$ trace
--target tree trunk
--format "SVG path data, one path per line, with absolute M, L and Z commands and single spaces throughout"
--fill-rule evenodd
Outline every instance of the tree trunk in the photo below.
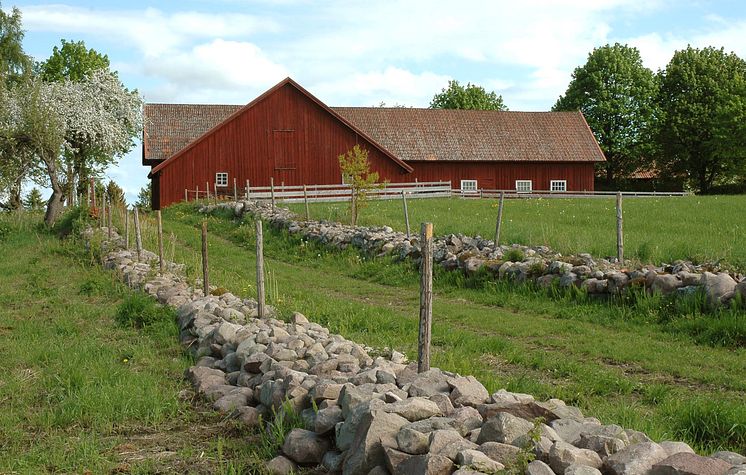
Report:
M 63 206 L 65 198 L 64 190 L 57 175 L 56 157 L 44 157 L 43 159 L 48 173 L 52 189 L 52 193 L 47 204 L 47 208 L 45 214 L 45 222 L 48 226 L 52 226 L 63 210 Z

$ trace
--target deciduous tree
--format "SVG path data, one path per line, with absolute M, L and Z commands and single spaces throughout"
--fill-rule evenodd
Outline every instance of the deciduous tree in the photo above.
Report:
M 437 109 L 466 109 L 489 110 L 508 110 L 503 101 L 502 96 L 496 94 L 494 91 L 488 92 L 482 87 L 469 83 L 464 87 L 455 80 L 450 80 L 447 88 L 443 88 L 442 91 L 434 96 L 430 104 L 430 108 Z
M 656 120 L 656 103 L 657 85 L 654 72 L 643 66 L 639 51 L 635 48 L 617 43 L 596 48 L 589 55 L 585 64 L 575 69 L 567 91 L 561 96 L 553 107 L 554 112 L 581 110 L 608 160 L 600 165 L 604 169 L 606 182 L 612 183 L 617 179 L 627 176 L 638 168 L 651 166 L 654 149 L 654 135 Z
M 660 93 L 659 98 L 662 115 L 662 126 L 658 137 L 661 149 L 661 161 L 667 172 L 687 176 L 691 184 L 704 193 L 708 192 L 715 183 L 733 180 L 739 175 L 746 175 L 746 62 L 733 53 L 711 47 L 698 49 L 690 47 L 676 52 L 664 70 L 660 72 Z
M 338 159 L 344 183 L 348 184 L 351 188 L 352 194 L 352 198 L 350 206 L 351 222 L 352 226 L 356 224 L 359 210 L 365 206 L 368 192 L 376 188 L 379 178 L 379 173 L 371 171 L 368 156 L 368 151 L 358 145 L 356 145 L 346 153 L 338 156 Z

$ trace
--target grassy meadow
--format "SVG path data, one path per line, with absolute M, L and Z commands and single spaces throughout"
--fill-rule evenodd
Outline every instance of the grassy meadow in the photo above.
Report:
M 639 197 L 625 197 L 623 204 L 624 220 L 625 257 L 653 263 L 671 262 L 677 259 L 690 259 L 696 262 L 717 261 L 746 270 L 746 195 L 733 196 Z M 614 197 L 594 198 L 551 198 L 511 199 L 505 201 L 501 241 L 506 244 L 547 245 L 565 254 L 584 252 L 603 257 L 616 255 L 616 214 Z M 435 235 L 460 233 L 494 239 L 497 203 L 495 199 L 442 198 L 438 199 L 410 199 L 408 205 L 413 233 L 418 231 L 420 222 L 433 221 Z M 405 230 L 401 200 L 368 201 L 368 207 L 360 213 L 359 223 L 363 225 L 388 225 L 399 231 Z M 347 203 L 312 203 L 311 218 L 347 222 L 349 214 Z M 300 215 L 304 212 L 302 203 L 288 206 Z
M 435 280 L 433 343 L 433 366 L 477 376 L 492 392 L 500 388 L 533 394 L 539 398 L 559 397 L 607 423 L 614 423 L 644 431 L 657 440 L 685 440 L 703 453 L 725 448 L 746 453 L 746 379 L 745 318 L 737 313 L 703 314 L 685 309 L 673 310 L 673 303 L 653 297 L 619 305 L 580 299 L 570 295 L 548 295 L 529 287 L 516 287 L 493 281 L 466 279 L 457 273 L 436 272 Z M 286 316 L 295 310 L 349 338 L 377 348 L 392 347 L 417 358 L 418 273 L 410 264 L 362 257 L 351 250 L 337 253 L 274 230 L 265 230 L 268 300 Z M 254 237 L 252 221 L 233 220 L 231 213 L 219 212 L 206 218 L 195 213 L 193 205 L 177 205 L 164 210 L 167 253 L 187 264 L 190 277 L 199 278 L 200 225 L 204 218 L 208 221 L 211 281 L 241 296 L 254 296 Z M 150 249 L 155 245 L 155 233 L 147 232 L 145 240 Z M 153 229 L 152 217 L 145 217 L 146 229 Z
M 42 216 L 0 216 L 0 315 L 0 369 L 0 473 L 244 473 L 254 457 L 250 433 L 198 402 L 182 378 L 183 370 L 191 364 L 180 348 L 173 312 L 156 305 L 152 300 L 121 285 L 112 273 L 104 271 L 79 242 L 65 242 L 39 225 Z M 139 330 L 128 325 L 127 309 L 135 305 L 139 314 L 147 312 L 153 316 L 151 324 Z

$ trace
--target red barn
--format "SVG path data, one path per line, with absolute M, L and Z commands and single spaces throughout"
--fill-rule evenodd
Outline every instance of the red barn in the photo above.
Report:
M 329 107 L 288 77 L 245 106 L 153 104 L 145 105 L 145 128 L 143 136 L 143 165 L 151 166 L 154 209 L 182 200 L 186 189 L 213 187 L 217 182 L 219 192 L 231 193 L 234 179 L 241 185 L 250 179 L 252 186 L 268 186 L 271 178 L 286 185 L 337 184 L 342 182 L 337 157 L 357 144 L 368 150 L 372 169 L 389 182 L 450 181 L 453 188 L 470 189 L 501 189 L 571 191 L 593 191 L 594 164 L 605 159 L 581 112 L 518 112 L 403 108 Z

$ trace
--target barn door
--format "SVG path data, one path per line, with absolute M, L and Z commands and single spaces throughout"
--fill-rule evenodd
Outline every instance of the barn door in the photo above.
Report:
M 296 140 L 295 131 L 291 129 L 280 129 L 272 131 L 274 170 L 275 184 L 279 185 L 283 183 L 287 185 L 295 184 L 295 173 L 297 165 L 298 153 L 298 145 Z

